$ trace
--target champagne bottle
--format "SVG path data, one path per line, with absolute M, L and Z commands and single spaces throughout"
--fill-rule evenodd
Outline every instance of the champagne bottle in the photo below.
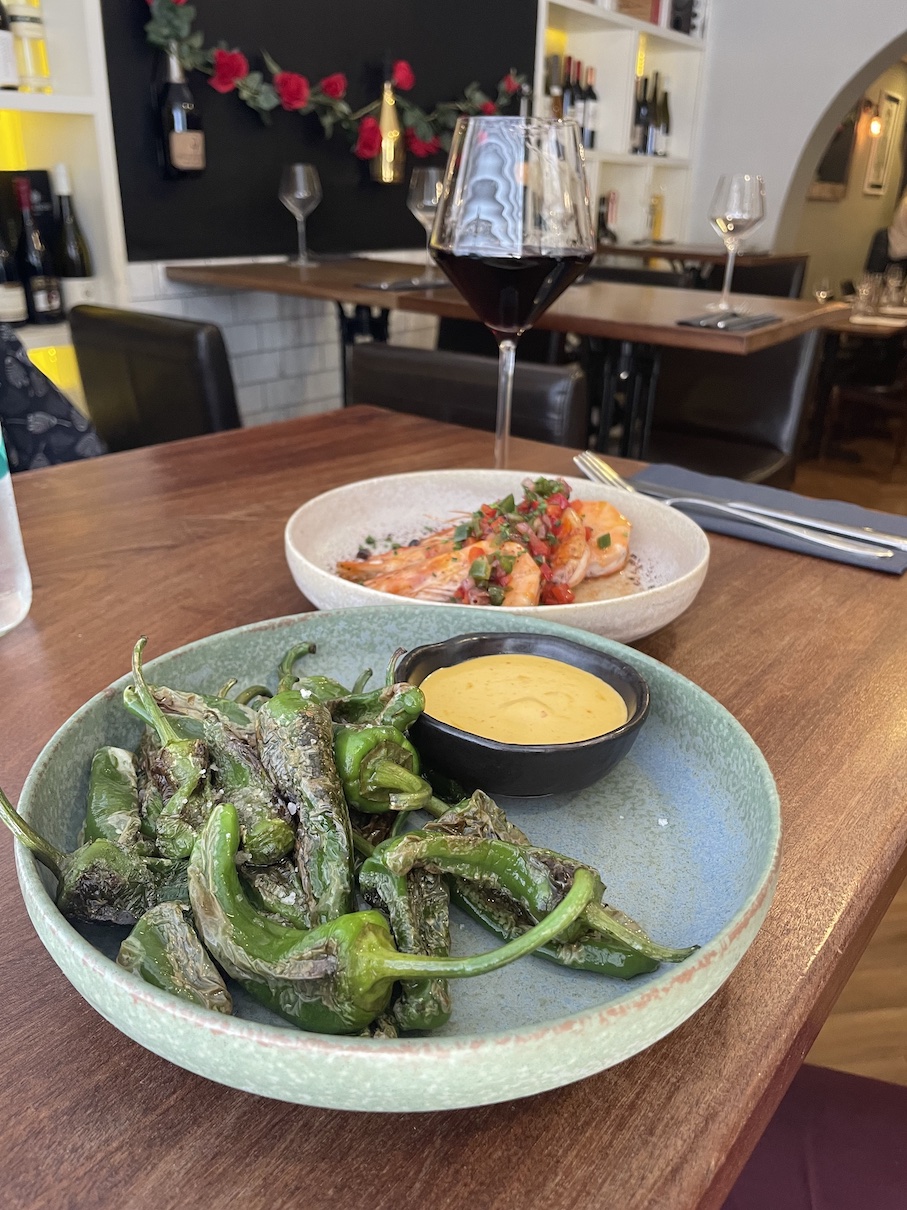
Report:
M 194 97 L 186 82 L 176 43 L 171 43 L 168 49 L 165 83 L 159 100 L 160 138 L 160 158 L 164 175 L 172 179 L 199 175 L 205 169 L 205 139 L 201 117 L 196 107 Z
M 15 42 L 6 8 L 0 0 L 0 89 L 18 89 L 20 84 L 16 57 Z
M 638 81 L 634 126 L 634 142 L 633 151 L 639 154 L 645 154 L 646 152 L 650 120 L 648 96 L 648 77 L 640 77 Z
M 41 0 L 17 0 L 7 8 L 10 28 L 14 39 L 20 89 L 25 92 L 52 93 L 52 87 L 46 45 Z
M 583 144 L 586 149 L 591 150 L 595 148 L 596 132 L 598 124 L 598 95 L 595 89 L 595 68 L 590 66 L 586 71 L 585 94 L 585 112 L 583 128 Z
M 659 107 L 658 135 L 656 141 L 657 154 L 666 157 L 669 153 L 669 148 L 671 129 L 671 121 L 668 86 L 670 81 L 665 79 Z
M 648 104 L 648 125 L 646 131 L 646 141 L 644 150 L 647 155 L 654 155 L 656 150 L 656 138 L 658 127 L 658 121 L 659 73 L 656 72 L 653 77 L 652 88 Z
M 386 69 L 378 120 L 381 136 L 380 152 L 371 160 L 371 171 L 372 179 L 384 184 L 398 184 L 403 181 L 405 168 L 405 147 L 391 75 L 389 63 Z
M 72 191 L 66 164 L 59 163 L 53 169 L 53 182 L 59 205 L 59 221 L 54 251 L 54 262 L 60 277 L 64 307 L 67 313 L 72 306 L 91 301 L 94 295 L 93 266 L 88 246 L 76 216 L 72 198 Z
M 24 289 L 17 268 L 15 260 L 0 230 L 0 322 L 16 326 L 27 322 L 28 312 Z
M 17 266 L 24 286 L 29 318 L 32 323 L 43 324 L 60 322 L 64 318 L 59 280 L 56 274 L 50 254 L 45 246 L 32 212 L 31 189 L 29 179 L 18 175 L 14 180 L 14 186 L 22 218 L 22 229 L 17 250 Z

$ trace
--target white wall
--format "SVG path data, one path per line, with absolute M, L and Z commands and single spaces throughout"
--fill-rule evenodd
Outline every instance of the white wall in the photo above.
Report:
M 907 52 L 907 4 L 902 0 L 711 0 L 698 139 L 694 160 L 690 238 L 696 242 L 716 239 L 705 216 L 714 186 L 722 172 L 751 171 L 764 175 L 769 215 L 753 244 L 778 251 L 793 250 L 807 186 L 840 117 L 883 70 Z

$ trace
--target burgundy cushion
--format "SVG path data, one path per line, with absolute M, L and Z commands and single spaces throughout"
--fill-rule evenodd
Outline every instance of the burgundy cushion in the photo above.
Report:
M 907 1205 L 907 1087 L 811 1066 L 802 1066 L 725 1203 L 722 1210 L 904 1210 Z

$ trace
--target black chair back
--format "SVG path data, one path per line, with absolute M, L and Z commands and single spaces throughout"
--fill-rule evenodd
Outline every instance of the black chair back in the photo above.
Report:
M 797 451 L 806 408 L 811 396 L 817 367 L 820 332 L 816 330 L 778 345 L 745 356 L 666 348 L 662 354 L 651 436 L 646 455 L 650 460 L 670 462 L 701 472 L 785 486 L 793 481 Z
M 736 265 L 733 270 L 732 287 L 734 293 L 793 298 L 799 298 L 802 290 L 809 257 L 804 255 L 778 260 L 767 258 L 764 263 Z M 701 275 L 695 283 L 697 288 L 720 291 L 723 282 L 724 264 L 718 264 L 710 267 L 711 271 L 706 275 Z
M 448 318 L 440 318 L 436 346 L 440 350 L 496 358 L 498 351 L 497 343 L 488 328 L 479 321 Z M 517 345 L 516 361 L 553 365 L 562 364 L 570 359 L 566 353 L 566 337 L 564 333 L 539 329 L 530 329 L 521 336 Z
M 681 271 L 647 269 L 641 266 L 591 266 L 584 275 L 584 280 L 611 281 L 621 283 L 682 288 L 690 286 L 692 277 L 689 273 Z
M 351 403 L 365 403 L 493 432 L 495 426 L 498 370 L 496 360 L 464 354 L 367 343 L 352 346 L 349 352 L 348 380 Z M 585 446 L 590 422 L 585 376 L 578 365 L 552 366 L 518 363 L 515 370 L 511 430 L 516 436 L 568 446 Z
M 91 420 L 112 452 L 238 427 L 240 423 L 231 371 L 221 332 L 216 325 L 107 307 L 85 305 L 74 307 L 69 316 L 73 342 Z

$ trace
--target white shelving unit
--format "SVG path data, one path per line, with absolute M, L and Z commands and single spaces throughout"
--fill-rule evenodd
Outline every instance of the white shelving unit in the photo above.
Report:
M 663 239 L 682 240 L 687 236 L 691 167 L 704 48 L 703 39 L 644 22 L 588 0 L 544 0 L 539 4 L 535 62 L 536 108 L 543 100 L 546 55 L 567 54 L 596 69 L 599 117 L 595 149 L 586 155 L 594 215 L 600 197 L 615 189 L 619 196 L 616 229 L 622 243 L 644 238 L 651 198 L 656 191 L 664 196 Z M 670 154 L 664 157 L 630 154 L 637 73 L 651 78 L 656 71 L 669 91 L 672 124 Z
M 58 162 L 65 162 L 70 170 L 77 213 L 94 259 L 97 300 L 115 305 L 127 299 L 127 260 L 108 92 L 100 0 L 42 0 L 53 88 L 52 94 L 0 92 L 0 108 L 10 149 L 18 146 L 17 162 L 0 162 L 0 169 L 51 168 Z M 21 328 L 23 343 L 31 350 L 70 344 L 68 325 Z

